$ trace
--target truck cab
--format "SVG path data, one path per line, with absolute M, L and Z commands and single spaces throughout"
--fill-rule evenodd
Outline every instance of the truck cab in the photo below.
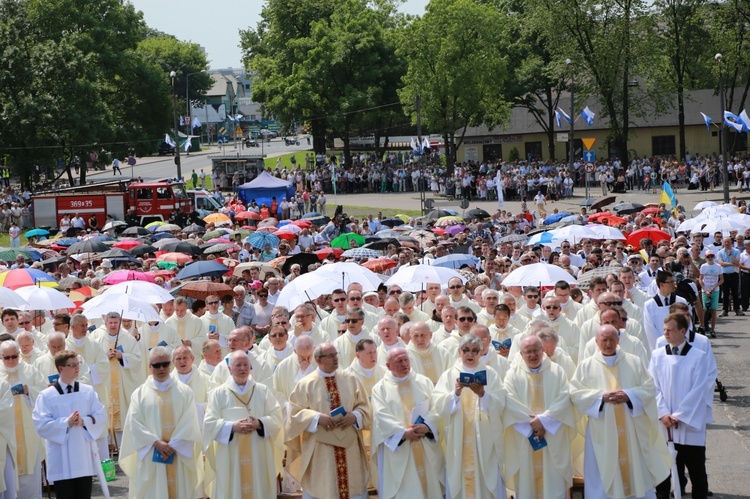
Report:
M 204 189 L 198 189 L 196 190 L 188 190 L 186 195 L 191 199 L 194 210 L 203 218 L 218 211 L 222 206 L 211 194 L 211 193 Z
M 183 182 L 155 182 L 133 183 L 128 186 L 129 209 L 135 208 L 135 213 L 142 226 L 154 221 L 168 220 L 175 209 L 182 213 L 187 214 L 192 212 L 192 202 L 187 194 Z

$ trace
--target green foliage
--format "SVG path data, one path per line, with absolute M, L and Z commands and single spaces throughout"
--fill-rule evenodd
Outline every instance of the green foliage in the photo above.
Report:
M 510 152 L 509 155 L 509 161 L 519 161 L 520 159 L 520 154 L 517 148 L 518 147 L 513 147 Z
M 409 24 L 403 32 L 399 45 L 399 52 L 409 63 L 403 86 L 399 93 L 405 109 L 415 123 L 417 115 L 417 97 L 421 99 L 421 118 L 433 130 L 443 135 L 446 145 L 456 144 L 449 149 L 447 157 L 449 172 L 455 160 L 455 148 L 460 146 L 466 126 L 484 123 L 491 127 L 503 123 L 509 114 L 510 106 L 504 95 L 503 86 L 508 79 L 507 54 L 508 37 L 505 28 L 507 20 L 496 7 L 471 0 L 432 0 L 428 5 L 425 15 Z

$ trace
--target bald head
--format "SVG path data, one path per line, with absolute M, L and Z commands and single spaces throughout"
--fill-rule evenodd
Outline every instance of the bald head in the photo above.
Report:
M 411 369 L 409 356 L 406 350 L 400 347 L 395 347 L 388 352 L 386 366 L 394 377 L 400 379 L 405 378 L 409 373 Z
M 613 325 L 601 325 L 597 331 L 596 336 L 596 343 L 602 355 L 609 356 L 615 355 L 619 341 L 619 332 Z

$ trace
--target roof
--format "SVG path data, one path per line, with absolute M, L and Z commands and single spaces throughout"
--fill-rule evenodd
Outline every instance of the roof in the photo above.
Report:
M 720 100 L 715 89 L 705 89 L 685 92 L 685 126 L 705 125 L 701 112 L 712 118 L 714 123 L 721 123 Z M 483 136 L 543 133 L 544 131 L 531 113 L 525 107 L 513 107 L 507 126 L 494 127 L 491 131 L 485 124 L 474 127 L 467 127 L 466 136 Z M 677 97 L 674 93 L 673 106 L 662 113 L 657 115 L 651 114 L 640 116 L 635 115 L 631 108 L 630 127 L 637 128 L 678 126 L 677 103 Z M 575 123 L 575 131 L 594 130 L 609 130 L 609 119 L 603 116 L 601 103 L 595 99 L 589 99 L 584 103 L 577 103 L 582 108 L 574 110 L 577 117 L 584 106 L 588 106 L 595 115 L 594 125 L 590 127 L 580 118 Z M 568 113 L 570 112 L 570 99 L 569 94 L 565 94 L 560 97 L 558 107 Z M 555 132 L 567 132 L 569 128 L 567 123 L 562 119 L 562 127 L 555 126 Z M 743 89 L 735 89 L 735 95 L 742 95 Z M 457 134 L 462 133 L 463 129 L 458 129 Z
M 247 189 L 257 189 L 280 188 L 286 188 L 292 183 L 270 175 L 267 171 L 262 171 L 260 175 L 253 180 L 239 186 L 238 189 L 246 190 Z

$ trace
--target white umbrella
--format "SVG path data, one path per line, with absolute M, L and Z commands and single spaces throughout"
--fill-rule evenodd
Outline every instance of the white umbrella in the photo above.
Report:
M 5 308 L 9 308 L 21 310 L 28 310 L 29 304 L 21 297 L 14 291 L 8 288 L 4 287 L 0 287 L 0 307 Z
M 576 279 L 566 271 L 555 265 L 544 263 L 535 263 L 518 268 L 510 273 L 501 283 L 505 286 L 552 286 L 557 282 L 562 280 L 572 284 L 577 284 Z
M 548 231 L 544 232 L 540 232 L 533 235 L 529 238 L 525 245 L 529 246 L 533 246 L 539 244 L 554 246 L 559 246 L 564 240 L 564 238 L 557 237 L 552 231 Z
M 167 290 L 156 284 L 145 281 L 125 281 L 109 287 L 99 296 L 106 296 L 112 294 L 127 294 L 148 302 L 154 304 L 162 304 L 175 299 Z
M 120 313 L 123 319 L 127 319 L 144 322 L 150 322 L 161 321 L 161 318 L 154 308 L 152 303 L 135 297 L 131 295 L 122 293 L 109 293 L 100 295 L 89 301 L 83 304 L 83 315 L 90 319 L 97 319 L 111 312 L 115 312 Z
M 289 232 L 295 234 L 297 234 L 301 232 L 302 228 L 296 225 L 290 224 L 288 224 L 278 229 L 279 232 Z
M 175 242 L 183 242 L 179 239 L 175 238 L 165 238 L 160 240 L 153 243 L 152 246 L 158 249 L 161 249 L 164 245 Z
M 465 278 L 458 272 L 453 269 L 428 265 L 413 265 L 400 267 L 398 271 L 385 282 L 386 286 L 397 285 L 406 291 L 415 292 L 422 291 L 426 288 L 428 284 L 439 284 L 443 287 L 452 277 L 458 277 L 465 283 Z
M 364 267 L 358 264 L 350 262 L 338 262 L 338 263 L 322 265 L 311 274 L 323 277 L 338 283 L 341 289 L 347 290 L 349 285 L 353 282 L 360 283 L 363 288 L 363 292 L 376 291 L 382 281 L 375 273 Z
M 181 231 L 182 227 L 178 225 L 174 224 L 167 224 L 159 226 L 155 230 L 155 232 L 170 232 Z
M 699 231 L 706 233 L 713 234 L 717 232 L 721 232 L 725 235 L 728 235 L 730 231 L 737 231 L 746 229 L 746 225 L 737 221 L 724 217 L 726 218 L 720 218 L 712 219 L 704 223 Z
M 585 226 L 597 234 L 599 239 L 604 239 L 625 240 L 626 238 L 622 232 L 618 229 L 614 227 L 609 226 L 600 224 L 593 224 Z
M 283 288 L 277 300 L 275 305 L 284 307 L 291 311 L 301 304 L 315 299 L 324 294 L 329 294 L 334 290 L 342 287 L 339 282 L 317 274 L 317 271 L 301 275 L 293 280 Z
M 681 499 L 682 495 L 681 488 L 676 461 L 677 453 L 674 445 L 671 428 L 666 428 L 668 439 L 667 444 L 669 452 L 672 458 L 671 480 L 674 499 Z
M 702 225 L 702 221 L 696 218 L 692 218 L 684 221 L 674 230 L 677 232 L 682 232 L 693 231 L 698 228 Z
M 718 206 L 719 205 L 715 202 L 711 201 L 704 201 L 697 203 L 694 208 L 694 210 L 702 210 L 706 208 Z
M 102 230 L 105 232 L 109 230 L 115 229 L 117 227 L 124 226 L 128 225 L 125 222 L 121 221 L 110 221 L 105 224 Z
M 555 239 L 564 239 L 574 243 L 589 238 L 599 239 L 596 233 L 586 226 L 574 225 L 563 227 L 551 231 Z
M 54 288 L 38 286 L 27 286 L 16 289 L 16 291 L 20 297 L 24 299 L 29 304 L 26 310 L 53 310 L 74 308 L 75 304 L 63 293 Z

